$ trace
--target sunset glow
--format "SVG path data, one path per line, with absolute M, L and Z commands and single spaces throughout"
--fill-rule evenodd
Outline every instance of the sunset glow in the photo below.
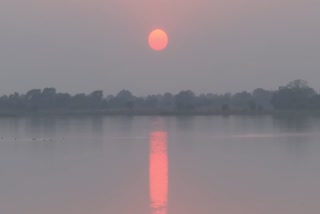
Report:
M 168 37 L 165 31 L 164 31 L 160 29 L 156 29 L 149 34 L 149 38 L 148 39 L 149 45 L 153 50 L 160 51 L 166 48 L 168 43 Z
M 152 132 L 150 135 L 150 163 L 149 168 L 150 190 L 150 194 L 151 206 L 152 214 L 167 214 L 168 190 L 168 168 L 167 145 L 167 134 L 164 132 Z

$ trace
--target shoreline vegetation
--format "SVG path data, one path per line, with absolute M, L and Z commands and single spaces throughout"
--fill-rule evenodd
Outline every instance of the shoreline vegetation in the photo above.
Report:
M 4 95 L 0 97 L 0 117 L 46 115 L 52 116 L 59 115 L 161 115 L 255 115 L 283 115 L 288 114 L 303 115 L 307 114 L 316 115 L 320 115 L 320 95 L 303 80 L 294 80 L 285 86 L 281 86 L 276 90 L 273 91 L 260 88 L 256 89 L 251 92 L 244 91 L 236 93 L 217 94 L 211 93 L 197 95 L 190 90 L 182 91 L 177 94 L 168 93 L 156 95 L 150 95 L 142 97 L 134 96 L 129 90 L 122 90 L 118 94 L 105 96 L 102 90 L 97 90 L 89 94 L 84 93 L 72 95 L 65 93 L 57 93 L 55 88 L 33 89 L 24 94 L 20 94 L 16 93 L 8 95 Z
M 288 110 L 276 111 L 278 110 L 271 110 L 269 111 L 254 111 L 256 112 L 248 111 L 232 111 L 224 112 L 220 111 L 220 112 L 216 111 L 208 112 L 198 112 L 194 111 L 190 112 L 149 112 L 119 111 L 115 112 L 105 111 L 72 111 L 66 112 L 60 111 L 48 112 L 42 111 L 34 113 L 26 112 L 0 112 L 0 118 L 11 117 L 36 117 L 40 116 L 51 117 L 61 116 L 65 117 L 82 116 L 295 116 L 293 117 L 300 116 L 313 116 L 320 117 L 320 110 L 316 111 L 316 110 L 301 111 L 295 110 L 290 111 Z

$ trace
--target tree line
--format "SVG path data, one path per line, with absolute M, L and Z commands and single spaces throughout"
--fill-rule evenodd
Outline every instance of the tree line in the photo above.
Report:
M 24 94 L 15 93 L 8 95 L 4 95 L 0 97 L 0 113 L 3 115 L 10 114 L 65 113 L 94 113 L 117 114 L 212 114 L 245 113 L 258 113 L 289 110 L 291 111 L 308 110 L 320 110 L 320 95 L 303 80 L 294 80 L 286 85 L 280 87 L 275 91 L 258 88 L 250 92 L 244 91 L 232 94 L 230 93 L 223 94 L 205 93 L 197 95 L 190 90 L 182 91 L 176 94 L 169 93 L 144 96 L 134 96 L 129 90 L 123 90 L 115 95 L 104 96 L 103 90 L 96 90 L 89 94 L 82 93 L 73 95 L 66 93 L 57 93 L 56 88 L 33 89 Z

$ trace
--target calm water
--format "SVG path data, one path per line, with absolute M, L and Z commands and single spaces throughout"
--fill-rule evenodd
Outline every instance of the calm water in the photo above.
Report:
M 0 119 L 0 196 L 0 214 L 7 214 L 196 214 L 314 214 L 320 212 L 320 119 L 312 118 L 284 118 L 243 116 L 225 117 L 220 116 L 200 117 L 103 117 Z

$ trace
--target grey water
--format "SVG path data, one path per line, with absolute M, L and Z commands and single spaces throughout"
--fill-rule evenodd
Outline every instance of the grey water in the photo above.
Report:
M 0 118 L 0 214 L 150 214 L 301 214 L 309 214 L 320 213 L 320 118 L 306 117 L 242 116 L 186 116 L 174 117 L 138 116 L 134 117 L 127 116 L 57 117 Z

